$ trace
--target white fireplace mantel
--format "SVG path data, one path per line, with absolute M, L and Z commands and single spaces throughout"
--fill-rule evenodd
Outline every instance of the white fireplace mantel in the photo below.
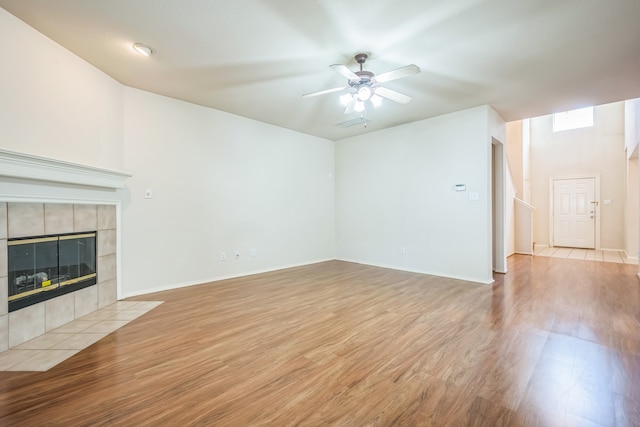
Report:
M 88 166 L 5 150 L 0 150 L 0 176 L 45 181 L 115 189 L 124 188 L 126 179 L 132 176 L 128 173 Z

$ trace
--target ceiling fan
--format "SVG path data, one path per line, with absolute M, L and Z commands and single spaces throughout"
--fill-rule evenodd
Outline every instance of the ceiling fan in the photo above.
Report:
M 330 89 L 309 93 L 302 96 L 306 98 L 347 90 L 349 91 L 340 97 L 341 103 L 346 107 L 343 113 L 348 114 L 355 112 L 364 112 L 367 103 L 371 103 L 375 107 L 379 106 L 383 98 L 402 104 L 405 104 L 411 101 L 411 97 L 382 86 L 380 84 L 406 77 L 420 72 L 420 68 L 414 64 L 407 65 L 400 68 L 376 75 L 372 72 L 363 70 L 363 65 L 369 57 L 364 53 L 360 53 L 354 56 L 356 61 L 360 66 L 360 70 L 353 72 L 343 64 L 334 64 L 329 67 L 347 79 L 347 85 Z

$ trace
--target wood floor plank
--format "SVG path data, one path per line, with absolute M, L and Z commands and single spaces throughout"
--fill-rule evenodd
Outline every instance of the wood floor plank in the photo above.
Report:
M 637 425 L 640 394 L 640 291 L 634 265 L 515 255 L 509 258 L 509 274 L 496 276 L 492 286 L 344 262 L 333 261 L 135 297 L 131 301 L 152 299 L 166 302 L 46 372 L 0 372 L 0 425 L 130 426 L 183 425 L 237 426 L 242 425 L 403 425 L 438 426 L 457 425 L 492 426 Z

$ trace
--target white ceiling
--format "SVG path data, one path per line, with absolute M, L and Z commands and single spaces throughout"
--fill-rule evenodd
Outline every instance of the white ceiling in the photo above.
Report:
M 640 97 L 640 0 L 401 0 L 0 0 L 0 6 L 125 85 L 210 107 L 320 137 L 335 140 L 489 103 L 508 121 L 579 107 Z M 303 100 L 301 95 L 346 84 L 346 80 L 328 67 L 338 62 L 357 70 L 353 56 L 361 51 L 371 56 L 364 68 L 378 74 L 412 63 L 420 66 L 422 73 L 388 83 L 384 86 L 414 97 L 410 104 L 400 105 L 387 100 L 368 114 L 372 120 L 368 127 L 339 128 L 335 124 L 357 117 L 358 113 L 345 116 L 338 100 L 339 92 Z M 142 42 L 153 48 L 154 54 L 146 59 L 131 50 L 133 42 Z

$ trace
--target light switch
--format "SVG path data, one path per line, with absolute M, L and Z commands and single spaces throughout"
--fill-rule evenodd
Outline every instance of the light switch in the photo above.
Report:
M 603 201 L 604 205 L 611 205 L 612 201 L 611 199 L 604 199 Z
M 479 193 L 477 192 L 469 192 L 469 200 L 472 201 L 478 201 L 479 199 Z

